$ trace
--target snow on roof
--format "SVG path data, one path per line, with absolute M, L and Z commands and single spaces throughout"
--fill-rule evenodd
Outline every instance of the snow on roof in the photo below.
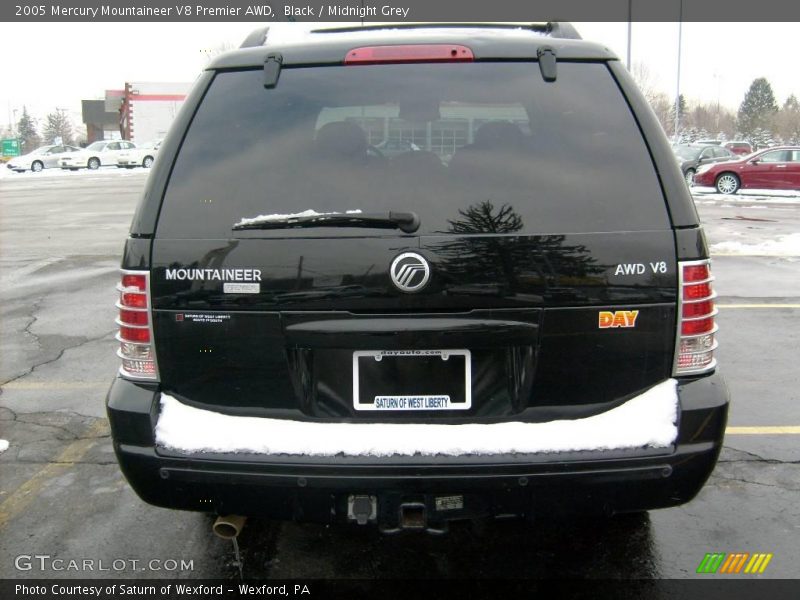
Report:
M 609 411 L 588 418 L 537 423 L 512 422 L 489 424 L 422 424 L 307 422 L 265 418 L 232 416 L 187 406 L 168 394 L 161 395 L 161 412 L 156 429 L 156 442 L 158 446 L 186 453 L 210 452 L 277 455 L 335 456 L 402 456 L 526 454 L 671 446 L 677 435 L 677 381 L 669 379 Z

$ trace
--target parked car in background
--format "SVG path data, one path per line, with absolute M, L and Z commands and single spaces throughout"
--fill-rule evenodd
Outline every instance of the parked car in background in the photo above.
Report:
M 718 146 L 689 144 L 691 145 L 680 145 L 673 148 L 680 164 L 683 175 L 687 182 L 691 185 L 696 172 L 699 166 L 707 164 L 735 159 L 736 155 L 728 149 Z
M 119 152 L 117 165 L 118 167 L 129 168 L 139 167 L 150 168 L 153 164 L 161 144 L 161 139 L 156 141 L 146 142 L 134 148 L 123 150 Z
M 62 169 L 76 170 L 81 168 L 96 169 L 102 166 L 116 166 L 120 152 L 137 148 L 132 142 L 119 140 L 115 141 L 96 141 L 78 152 L 63 157 L 59 162 Z
M 30 170 L 34 172 L 39 172 L 46 168 L 52 168 L 57 167 L 62 157 L 71 156 L 79 152 L 80 148 L 68 145 L 47 145 L 38 148 L 27 154 L 13 158 L 8 163 L 6 168 L 19 172 Z
M 782 147 L 780 148 L 769 148 L 737 160 L 700 166 L 695 174 L 694 183 L 699 186 L 714 186 L 720 194 L 734 194 L 741 188 L 800 190 L 800 147 Z
M 694 142 L 693 143 L 697 145 L 706 145 L 718 146 L 722 145 L 723 142 L 720 140 L 705 139 L 703 140 L 698 140 Z
M 747 155 L 752 153 L 754 149 L 750 143 L 745 141 L 730 141 L 724 143 L 722 146 L 730 150 L 737 155 Z

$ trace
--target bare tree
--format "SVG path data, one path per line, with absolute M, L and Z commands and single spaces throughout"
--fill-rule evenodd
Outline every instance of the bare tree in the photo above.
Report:
M 672 104 L 667 95 L 658 89 L 658 78 L 652 74 L 651 70 L 645 63 L 639 62 L 634 62 L 631 68 L 631 74 L 638 87 L 651 107 L 663 128 L 666 133 L 672 133 L 674 125 L 670 117 L 672 108 Z
M 707 135 L 715 139 L 730 139 L 736 133 L 736 116 L 734 112 L 716 103 L 689 103 L 682 120 L 687 128 L 693 128 L 699 132 L 705 131 Z M 707 136 L 705 134 L 699 133 L 700 138 Z
M 61 138 L 61 143 L 66 144 L 73 144 L 73 125 L 63 109 L 55 109 L 57 111 L 47 114 L 43 132 L 43 137 L 47 143 L 53 143 L 57 138 Z
M 663 93 L 658 90 L 658 79 L 652 73 L 650 69 L 645 63 L 639 62 L 634 62 L 631 68 L 631 75 L 652 108 L 654 103 Z

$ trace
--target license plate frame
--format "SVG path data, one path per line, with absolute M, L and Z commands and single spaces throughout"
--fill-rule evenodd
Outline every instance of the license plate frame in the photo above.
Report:
M 472 405 L 472 389 L 471 352 L 466 349 L 426 349 L 424 350 L 362 350 L 354 351 L 352 360 L 353 406 L 356 411 L 391 412 L 443 411 L 468 410 Z M 440 393 L 423 387 L 437 384 L 429 380 L 437 378 L 425 377 L 426 381 L 413 383 L 418 389 L 408 393 L 408 382 L 402 383 L 406 389 L 404 393 L 386 393 L 373 395 L 370 401 L 362 402 L 360 396 L 363 389 L 371 387 L 374 391 L 375 385 L 362 381 L 363 372 L 360 366 L 360 360 L 370 358 L 377 362 L 392 362 L 401 369 L 412 364 L 398 361 L 412 361 L 416 359 L 424 359 L 426 364 L 420 366 L 435 369 L 435 359 L 445 362 L 455 359 L 447 368 L 448 371 L 461 371 L 457 364 L 463 361 L 463 401 L 458 393 L 446 393 L 454 391 L 460 392 L 462 388 L 454 385 L 453 377 L 447 377 L 445 383 L 439 383 Z

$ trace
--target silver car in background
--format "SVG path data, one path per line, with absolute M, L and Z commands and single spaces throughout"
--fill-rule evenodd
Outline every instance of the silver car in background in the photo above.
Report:
M 46 145 L 38 148 L 29 153 L 14 158 L 7 163 L 7 168 L 19 172 L 30 170 L 34 172 L 39 172 L 46 168 L 51 168 L 58 167 L 62 158 L 80 152 L 80 148 L 68 145 Z

